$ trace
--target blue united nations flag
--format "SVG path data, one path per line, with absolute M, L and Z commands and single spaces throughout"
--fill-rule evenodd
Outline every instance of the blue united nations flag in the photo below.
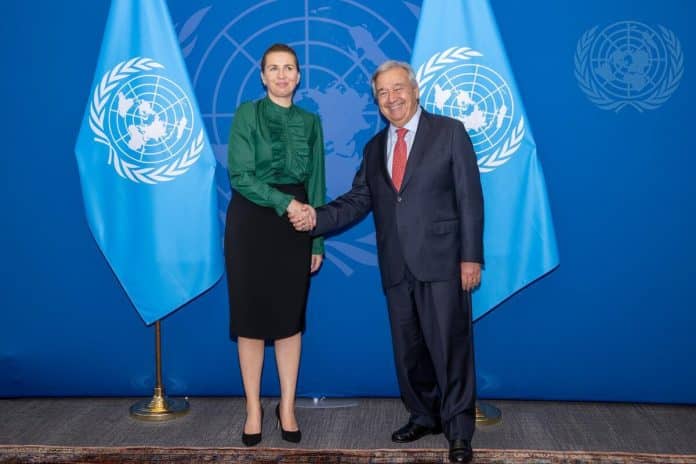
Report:
M 473 315 L 476 320 L 514 293 L 557 266 L 559 259 L 542 170 L 536 154 L 536 147 L 490 7 L 486 0 L 424 0 L 414 46 L 412 64 L 419 82 L 421 104 L 429 111 L 458 119 L 465 125 L 474 145 L 480 169 L 485 201 L 484 268 L 481 286 L 473 295 Z
M 149 324 L 163 317 L 212 286 L 222 274 L 222 264 L 216 194 L 213 183 L 215 163 L 166 6 L 165 0 L 113 0 L 106 27 L 93 85 L 75 149 L 88 222 L 96 241 L 145 323 Z

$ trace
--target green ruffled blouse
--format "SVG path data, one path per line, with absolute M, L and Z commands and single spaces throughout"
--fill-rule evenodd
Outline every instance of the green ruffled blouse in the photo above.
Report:
M 315 207 L 324 205 L 326 192 L 325 179 L 323 134 L 319 117 L 294 105 L 288 108 L 275 104 L 267 97 L 258 101 L 244 103 L 237 109 L 231 129 L 228 147 L 228 168 L 231 184 L 234 190 L 251 201 L 261 206 L 274 208 L 278 215 L 283 215 L 293 197 L 274 188 L 270 184 L 293 184 L 304 183 L 308 196 L 308 202 Z M 323 238 L 314 238 L 312 245 L 312 254 L 322 254 L 324 250 Z

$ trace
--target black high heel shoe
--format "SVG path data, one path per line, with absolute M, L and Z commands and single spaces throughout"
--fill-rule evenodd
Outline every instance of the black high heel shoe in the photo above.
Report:
M 261 442 L 262 438 L 262 432 L 252 434 L 248 434 L 243 431 L 241 439 L 243 444 L 248 447 L 256 445 Z M 261 412 L 261 431 L 263 427 L 263 420 L 264 412 L 262 407 Z
M 300 430 L 292 431 L 286 431 L 283 427 L 281 422 L 279 408 L 279 403 L 276 407 L 275 412 L 277 420 L 276 427 L 281 429 L 281 436 L 283 440 L 293 443 L 298 443 L 301 441 L 302 435 Z

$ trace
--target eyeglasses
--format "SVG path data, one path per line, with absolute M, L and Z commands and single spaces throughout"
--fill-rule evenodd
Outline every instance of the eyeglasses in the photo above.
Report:
M 397 97 L 406 91 L 407 87 L 400 85 L 390 89 L 383 88 L 378 90 L 377 95 L 378 100 L 384 100 L 388 98 L 390 94 L 394 93 Z

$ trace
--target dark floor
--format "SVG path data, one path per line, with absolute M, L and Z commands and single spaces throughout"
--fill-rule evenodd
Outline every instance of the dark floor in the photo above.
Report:
M 129 416 L 129 408 L 136 400 L 127 398 L 51 398 L 47 399 L 0 399 L 0 445 L 108 446 L 152 445 L 170 447 L 241 447 L 240 435 L 245 417 L 243 400 L 239 398 L 190 398 L 190 413 L 173 421 L 159 423 L 136 421 Z M 560 450 L 569 451 L 617 451 L 671 454 L 696 454 L 696 406 L 524 401 L 488 401 L 502 410 L 502 421 L 496 425 L 478 427 L 473 443 L 474 448 Z M 407 421 L 407 415 L 399 400 L 390 398 L 384 399 L 355 399 L 356 406 L 341 408 L 298 408 L 297 415 L 303 434 L 300 448 L 352 449 L 446 448 L 444 435 L 426 437 L 412 444 L 398 445 L 390 441 L 391 432 Z M 273 416 L 276 399 L 267 397 L 263 401 L 265 412 L 262 447 L 295 447 L 281 440 Z

